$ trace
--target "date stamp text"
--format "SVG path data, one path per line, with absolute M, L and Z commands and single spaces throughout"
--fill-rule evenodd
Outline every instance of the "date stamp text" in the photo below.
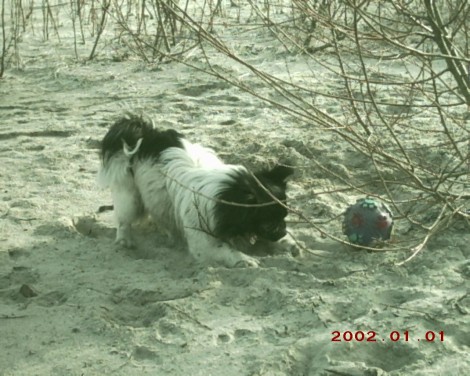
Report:
M 358 342 L 384 342 L 389 341 L 393 342 L 402 341 L 409 342 L 407 341 L 444 342 L 444 331 L 436 332 L 430 331 L 412 336 L 408 330 L 402 331 L 392 331 L 384 336 L 379 336 L 377 332 L 373 331 L 362 331 L 335 331 L 331 332 L 332 336 L 331 342 L 349 342 L 353 341 Z

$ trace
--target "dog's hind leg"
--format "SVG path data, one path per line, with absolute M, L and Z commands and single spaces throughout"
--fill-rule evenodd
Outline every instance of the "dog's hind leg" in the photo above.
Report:
M 138 191 L 135 185 L 132 177 L 131 177 L 118 186 L 114 186 L 112 189 L 112 194 L 114 205 L 115 215 L 117 222 L 117 226 L 116 243 L 131 248 L 135 246 L 132 235 L 132 223 L 136 221 L 143 213 L 143 205 Z
M 134 247 L 131 230 L 132 225 L 144 212 L 141 196 L 136 186 L 134 178 L 134 173 L 131 166 L 131 159 L 137 153 L 142 142 L 140 138 L 132 151 L 123 139 L 123 151 L 109 157 L 104 150 L 105 157 L 97 178 L 98 182 L 102 187 L 111 189 L 114 206 L 115 217 L 117 222 L 117 228 L 116 243 L 120 244 L 127 247 Z

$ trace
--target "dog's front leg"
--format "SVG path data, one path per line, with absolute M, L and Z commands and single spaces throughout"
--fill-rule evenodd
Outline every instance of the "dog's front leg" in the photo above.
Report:
M 259 267 L 259 262 L 258 260 L 232 248 L 227 244 L 211 235 L 199 230 L 191 229 L 187 229 L 185 233 L 190 253 L 199 261 L 205 263 L 213 263 L 222 264 L 228 267 Z

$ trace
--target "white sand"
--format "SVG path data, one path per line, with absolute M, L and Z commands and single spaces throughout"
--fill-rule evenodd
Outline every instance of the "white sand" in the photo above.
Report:
M 321 236 L 308 226 L 291 224 L 291 232 L 317 255 L 306 252 L 296 258 L 287 253 L 260 256 L 260 269 L 234 269 L 198 266 L 185 251 L 175 249 L 149 225 L 139 228 L 139 249 L 130 252 L 115 247 L 112 213 L 96 213 L 99 206 L 111 203 L 109 192 L 100 191 L 95 182 L 99 143 L 111 122 L 125 110 L 143 111 L 154 119 L 157 126 L 176 128 L 192 140 L 215 148 L 229 162 L 261 167 L 286 158 L 295 163 L 299 170 L 290 185 L 290 204 L 314 218 L 326 219 L 341 212 L 354 198 L 339 194 L 315 198 L 311 192 L 329 189 L 329 183 L 317 170 L 311 159 L 299 152 L 299 141 L 309 143 L 319 159 L 344 169 L 344 163 L 354 161 L 344 148 L 329 142 L 331 135 L 317 134 L 273 108 L 232 87 L 173 62 L 154 69 L 136 61 L 112 62 L 104 58 L 82 65 L 65 56 L 64 46 L 41 42 L 38 36 L 22 41 L 24 70 L 8 69 L 0 85 L 0 375 L 402 375 L 470 375 L 470 252 L 468 227 L 450 229 L 435 238 L 417 258 L 401 267 L 393 266 L 410 254 L 397 252 L 373 253 L 350 250 Z M 375 331 L 377 342 L 331 342 L 335 331 Z M 259 58 L 263 65 L 282 70 L 282 62 L 268 52 Z M 444 341 L 426 342 L 427 331 L 444 332 Z M 331 231 L 340 237 L 338 220 L 331 224 Z M 393 343 L 388 336 L 397 330 L 402 337 Z M 299 57 L 298 72 L 302 73 L 302 61 Z

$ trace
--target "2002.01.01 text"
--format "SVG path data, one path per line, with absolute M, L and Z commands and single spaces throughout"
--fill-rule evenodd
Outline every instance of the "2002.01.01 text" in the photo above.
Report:
M 370 342 L 377 342 L 381 340 L 376 339 L 377 333 L 374 331 L 366 331 L 368 332 L 358 331 L 354 332 L 348 331 L 343 332 L 337 331 L 332 331 L 332 342 L 348 342 L 352 341 L 363 342 L 361 341 Z M 424 340 L 422 341 L 431 342 L 437 341 L 444 342 L 444 332 L 442 331 L 436 333 L 432 331 L 427 331 L 424 336 L 424 338 L 418 338 L 415 340 L 419 341 Z M 388 337 L 392 342 L 396 342 L 401 339 L 407 342 L 410 341 L 409 331 L 405 331 L 401 333 L 398 331 L 391 331 Z M 381 339 L 384 343 L 385 338 Z

